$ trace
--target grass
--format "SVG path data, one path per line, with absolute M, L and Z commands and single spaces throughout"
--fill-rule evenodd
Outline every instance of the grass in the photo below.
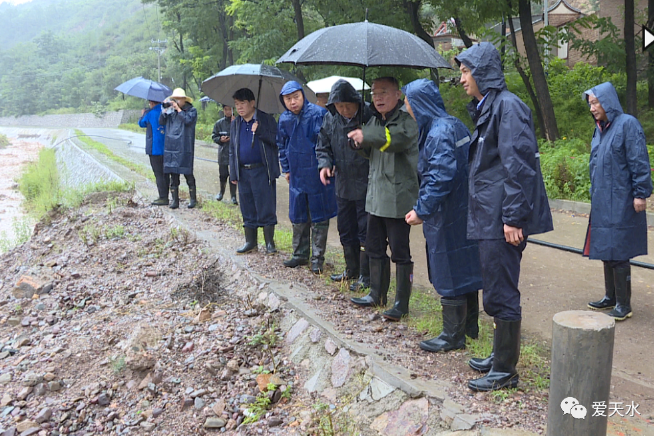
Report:
M 141 128 L 138 124 L 134 123 L 124 123 L 126 124 L 121 124 L 117 127 L 120 129 L 138 133 L 144 133 L 146 129 L 145 128 Z
M 9 237 L 5 231 L 0 232 L 0 253 L 4 253 L 19 245 L 20 245 L 29 240 L 32 232 L 32 220 L 28 217 L 17 219 L 15 217 L 12 223 L 13 237 Z
M 2 149 L 6 147 L 10 144 L 10 142 L 6 135 L 2 134 L 0 134 L 0 149 Z
M 151 169 L 122 157 L 117 155 L 110 150 L 107 146 L 100 142 L 93 140 L 81 131 L 76 129 L 75 134 L 82 143 L 89 148 L 94 150 L 102 154 L 117 163 L 153 181 L 155 180 L 154 174 L 152 173 Z

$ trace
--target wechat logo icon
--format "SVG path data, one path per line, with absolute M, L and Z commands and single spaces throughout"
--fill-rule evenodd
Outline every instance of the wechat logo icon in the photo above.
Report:
M 584 406 L 579 404 L 579 402 L 576 398 L 572 397 L 568 397 L 563 399 L 561 403 L 561 408 L 564 414 L 569 414 L 576 419 L 585 419 L 587 414 L 587 410 Z

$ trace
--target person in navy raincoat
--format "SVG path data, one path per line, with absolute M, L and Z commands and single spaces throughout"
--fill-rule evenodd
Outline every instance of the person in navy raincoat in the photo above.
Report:
M 652 178 L 644 132 L 638 120 L 633 116 L 623 113 L 616 90 L 609 81 L 584 92 L 597 126 L 591 144 L 590 168 L 591 188 L 591 211 L 584 253 L 588 258 L 602 260 L 604 265 L 605 295 L 602 299 L 587 304 L 592 310 L 613 309 L 607 314 L 620 321 L 632 316 L 631 303 L 631 272 L 629 258 L 647 254 L 647 240 L 646 199 L 652 194 Z
M 280 117 L 278 123 L 277 143 L 282 170 L 289 184 L 289 217 L 293 225 L 293 255 L 291 259 L 284 261 L 284 265 L 292 268 L 309 263 L 309 253 L 311 244 L 311 271 L 316 274 L 322 273 L 330 218 L 336 216 L 337 210 L 334 185 L 325 185 L 321 183 L 315 149 L 317 140 L 326 110 L 306 100 L 302 86 L 294 81 L 289 81 L 283 87 L 280 94 L 280 99 L 286 110 Z
M 161 102 L 149 101 L 149 110 L 143 111 L 142 116 L 138 122 L 139 126 L 146 129 L 146 147 L 145 151 L 149 158 L 154 175 L 159 197 L 150 204 L 163 206 L 169 204 L 168 194 L 169 194 L 170 175 L 164 172 L 164 150 L 165 126 L 159 124 L 159 119 L 162 109 Z
M 443 331 L 438 337 L 419 343 L 422 349 L 430 352 L 447 351 L 465 348 L 465 335 L 478 338 L 478 292 L 482 284 L 478 245 L 476 241 L 467 239 L 468 169 L 468 157 L 471 135 L 466 126 L 458 119 L 447 114 L 439 90 L 433 82 L 425 79 L 420 79 L 406 85 L 403 89 L 407 111 L 417 122 L 421 132 L 420 153 L 418 167 L 420 182 L 419 196 L 415 206 L 404 218 L 409 225 L 423 224 L 423 230 L 427 245 L 428 277 L 441 297 L 443 321 Z
M 507 90 L 499 53 L 491 43 L 483 42 L 466 50 L 455 58 L 462 75 L 460 81 L 469 96 L 474 97 L 468 108 L 476 127 L 471 140 L 469 156 L 469 193 L 467 237 L 478 241 L 483 283 L 483 303 L 485 312 L 494 318 L 495 328 L 493 352 L 487 359 L 472 359 L 469 363 L 472 368 L 489 374 L 467 384 L 474 391 L 488 391 L 517 386 L 518 378 L 516 367 L 520 352 L 520 330 L 522 318 L 518 285 L 521 259 L 529 236 L 553 230 L 551 214 L 540 167 L 539 153 L 531 111 L 517 96 Z

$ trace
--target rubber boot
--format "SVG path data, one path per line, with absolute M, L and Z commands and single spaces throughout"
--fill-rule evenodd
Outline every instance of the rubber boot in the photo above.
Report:
M 194 186 L 189 186 L 189 195 L 190 199 L 189 203 L 187 207 L 190 209 L 195 208 L 197 204 L 197 200 L 196 187 Z
M 170 203 L 169 208 L 174 209 L 180 208 L 179 207 L 179 188 L 177 187 L 171 187 L 170 190 L 172 198 L 172 202 Z
M 520 353 L 520 333 L 521 321 L 507 321 L 495 318 L 496 328 L 493 347 L 494 351 L 493 361 L 491 370 L 484 376 L 478 379 L 472 380 L 468 383 L 469 388 L 475 391 L 492 391 L 507 388 L 514 388 L 518 385 L 519 377 L 516 368 Z
M 466 308 L 466 316 L 465 335 L 473 339 L 477 339 L 479 334 L 479 326 L 478 322 L 479 312 L 479 304 L 478 291 L 477 291 L 466 294 Z
M 300 223 L 298 224 L 293 224 L 293 232 L 292 243 L 294 251 L 292 258 L 283 262 L 284 266 L 292 268 L 295 268 L 302 265 L 307 265 L 308 263 L 310 247 L 310 229 L 311 231 L 310 223 Z
M 420 342 L 419 347 L 425 351 L 434 352 L 445 352 L 465 348 L 466 324 L 466 318 L 467 303 L 466 299 L 457 300 L 455 299 L 445 299 L 441 298 L 443 325 L 443 330 L 438 337 L 428 340 Z
M 409 302 L 412 289 L 413 273 L 413 263 L 396 265 L 396 294 L 394 306 L 390 309 L 382 314 L 384 318 L 394 321 L 398 321 L 409 313 Z
M 159 198 L 155 200 L 150 204 L 153 205 L 158 206 L 162 206 L 169 205 L 169 201 L 168 198 Z
M 217 201 L 221 201 L 223 199 L 226 187 L 227 181 L 228 180 L 223 181 L 222 179 L 220 182 L 220 190 L 219 194 L 217 194 L 215 198 Z
M 325 221 L 312 224 L 312 230 L 311 234 L 312 238 L 311 272 L 317 275 L 322 274 L 324 263 L 324 253 L 325 255 L 329 226 L 329 221 Z
M 371 258 L 369 259 L 370 271 L 370 290 L 367 296 L 360 298 L 352 298 L 351 301 L 355 304 L 362 307 L 369 307 L 386 306 L 387 302 L 387 295 L 390 284 L 390 259 L 387 257 L 381 259 Z
M 351 246 L 343 246 L 345 265 L 345 271 L 340 274 L 335 274 L 330 276 L 330 280 L 340 282 L 359 278 L 360 268 L 360 246 L 358 244 Z
M 603 262 L 604 269 L 605 289 L 605 296 L 601 300 L 597 301 L 589 302 L 588 307 L 593 310 L 599 310 L 610 309 L 614 308 L 616 304 L 615 285 L 615 277 L 614 270 L 607 262 Z
M 632 312 L 630 303 L 631 297 L 631 267 L 627 266 L 626 268 L 614 268 L 614 280 L 615 286 L 616 306 L 607 314 L 612 317 L 617 321 L 622 321 L 632 316 Z
M 277 252 L 274 241 L 274 235 L 275 225 L 269 226 L 263 226 L 263 233 L 266 246 L 266 254 L 273 254 Z
M 360 262 L 360 275 L 357 282 L 350 284 L 350 291 L 357 292 L 366 289 L 370 287 L 370 273 L 369 258 L 363 247 L 361 247 L 359 264 Z
M 238 205 L 238 202 L 236 196 L 237 189 L 237 185 L 230 182 L 229 184 L 231 199 L 232 204 L 234 205 Z
M 490 371 L 492 367 L 493 359 L 494 355 L 493 351 L 489 356 L 485 358 L 472 358 L 468 363 L 472 369 L 482 373 L 486 373 Z
M 257 249 L 257 228 L 245 227 L 244 225 L 244 231 L 246 240 L 245 244 L 236 250 L 236 254 L 244 254 L 248 253 Z

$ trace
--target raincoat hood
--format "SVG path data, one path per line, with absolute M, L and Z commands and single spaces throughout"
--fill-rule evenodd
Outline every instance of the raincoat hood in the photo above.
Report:
M 342 79 L 340 79 L 332 86 L 328 101 L 327 106 L 332 106 L 336 103 L 361 103 L 361 96 L 350 83 Z
M 439 91 L 433 81 L 425 79 L 418 79 L 406 85 L 402 90 L 409 102 L 421 132 L 428 130 L 432 122 L 436 118 L 442 118 L 448 115 L 445 109 L 444 103 Z
M 489 90 L 494 89 L 500 91 L 506 89 L 506 84 L 502 70 L 501 59 L 498 51 L 490 42 L 483 42 L 474 45 L 455 57 L 455 60 L 459 66 L 463 64 L 469 68 L 481 94 L 485 96 Z
M 281 103 L 286 110 L 290 110 L 286 107 L 283 96 L 290 94 L 297 91 L 301 91 L 306 104 L 307 99 L 301 84 L 295 81 L 290 81 L 285 83 L 280 93 L 279 98 Z M 304 110 L 304 105 L 303 108 Z
M 584 92 L 587 103 L 590 95 L 594 95 L 598 100 L 605 111 L 609 122 L 613 122 L 618 116 L 624 113 L 622 108 L 616 91 L 611 82 L 604 82 Z

